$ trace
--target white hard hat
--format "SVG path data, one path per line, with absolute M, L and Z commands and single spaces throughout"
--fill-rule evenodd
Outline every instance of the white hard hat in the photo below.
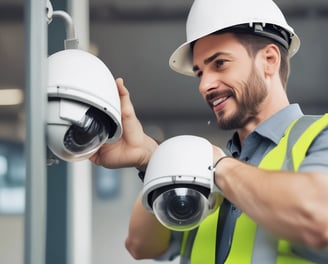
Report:
M 287 45 L 289 56 L 292 57 L 298 50 L 300 45 L 300 41 L 298 37 L 294 32 L 293 28 L 288 25 L 284 16 L 276 4 L 271 0 L 194 0 L 187 19 L 186 28 L 186 33 L 187 41 L 177 48 L 170 57 L 169 64 L 171 68 L 179 73 L 186 75 L 195 76 L 192 70 L 192 53 L 190 48 L 190 44 L 198 39 L 215 32 L 240 25 L 249 25 L 250 30 L 253 26 L 253 33 L 272 38 L 278 41 L 281 40 L 290 42 Z M 260 27 L 260 31 L 254 27 L 255 23 Z M 285 34 L 287 37 L 279 37 L 278 34 Z M 270 25 L 271 29 L 267 32 L 267 25 Z M 277 28 L 277 32 L 273 33 L 276 30 Z

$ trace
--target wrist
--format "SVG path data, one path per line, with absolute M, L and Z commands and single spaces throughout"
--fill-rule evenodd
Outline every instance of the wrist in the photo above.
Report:
M 158 146 L 159 144 L 159 142 L 154 139 L 153 138 L 146 135 L 146 140 L 145 138 L 146 144 L 146 146 L 144 150 L 144 153 L 140 162 L 138 163 L 140 164 L 134 167 L 138 170 L 138 175 L 141 180 L 143 181 L 148 164 L 151 157 L 154 152 Z
M 233 158 L 230 156 L 224 155 L 226 156 L 221 156 L 215 163 L 213 166 L 215 169 L 219 164 L 219 162 L 220 164 L 222 160 L 228 158 Z
M 216 161 L 213 167 L 214 167 L 214 183 L 221 192 L 225 192 L 221 189 L 224 189 L 223 184 L 225 175 L 226 177 L 227 175 L 226 169 L 227 163 L 228 163 L 233 160 L 234 160 L 234 158 L 230 156 L 222 156 Z

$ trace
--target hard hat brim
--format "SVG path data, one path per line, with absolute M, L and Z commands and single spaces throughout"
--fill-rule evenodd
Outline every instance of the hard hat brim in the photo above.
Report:
M 170 57 L 169 61 L 169 65 L 171 69 L 181 74 L 194 77 L 196 76 L 192 69 L 193 68 L 193 64 L 192 51 L 190 45 L 193 42 L 197 40 L 196 38 L 196 40 L 188 41 L 182 44 L 174 51 Z M 289 56 L 290 58 L 295 55 L 298 50 L 299 50 L 300 44 L 300 40 L 298 36 L 293 32 L 289 32 L 293 34 L 291 37 L 291 42 L 288 50 Z

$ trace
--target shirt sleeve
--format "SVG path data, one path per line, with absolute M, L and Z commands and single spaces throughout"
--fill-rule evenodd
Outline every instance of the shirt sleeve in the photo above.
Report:
M 299 169 L 301 171 L 305 171 L 309 172 L 313 171 L 320 172 L 324 172 L 328 173 L 328 128 L 326 128 L 320 133 L 310 146 L 305 158 L 302 162 Z

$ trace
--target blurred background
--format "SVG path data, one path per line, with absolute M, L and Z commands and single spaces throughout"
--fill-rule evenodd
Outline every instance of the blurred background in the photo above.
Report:
M 230 133 L 217 130 L 212 114 L 198 93 L 196 79 L 180 75 L 169 69 L 168 60 L 171 54 L 185 39 L 185 19 L 193 0 L 90 0 L 87 4 L 87 10 L 81 14 L 78 7 L 74 8 L 76 16 L 83 16 L 87 22 L 87 26 L 76 23 L 77 34 L 83 33 L 88 39 L 86 49 L 100 58 L 109 68 L 115 77 L 123 77 L 131 95 L 138 116 L 144 125 L 146 131 L 158 140 L 182 134 L 192 134 L 208 138 L 211 142 L 223 147 Z M 60 163 L 47 168 L 47 218 L 45 254 L 47 264 L 73 264 L 138 263 L 155 263 L 151 261 L 135 261 L 129 256 L 124 247 L 130 213 L 135 199 L 142 187 L 135 169 L 109 170 L 88 164 L 89 173 L 81 173 L 80 178 L 89 183 L 82 189 L 82 214 L 72 215 L 72 188 L 70 179 L 72 172 L 71 165 L 60 160 Z M 24 151 L 27 142 L 26 133 L 26 123 L 29 118 L 26 112 L 26 101 L 30 93 L 26 86 L 27 75 L 26 52 L 27 26 L 25 17 L 28 0 L 0 0 L 0 263 L 20 264 L 24 263 L 24 231 L 26 168 L 26 159 Z M 289 23 L 301 39 L 301 49 L 292 60 L 292 69 L 287 92 L 291 102 L 298 102 L 306 114 L 320 114 L 328 111 L 328 95 L 327 90 L 328 76 L 325 64 L 328 60 L 327 46 L 328 0 L 277 0 L 276 2 L 284 12 Z M 53 21 L 48 28 L 48 55 L 62 49 L 65 36 L 65 28 L 61 21 Z M 86 1 L 52 0 L 53 10 L 70 10 Z M 79 240 L 84 242 L 75 251 L 74 247 Z M 74 255 L 84 258 L 78 262 Z M 39 40 L 39 35 L 29 36 Z M 41 114 L 35 111 L 34 118 Z M 82 228 L 76 228 L 83 222 Z M 73 229 L 78 231 L 72 235 Z

